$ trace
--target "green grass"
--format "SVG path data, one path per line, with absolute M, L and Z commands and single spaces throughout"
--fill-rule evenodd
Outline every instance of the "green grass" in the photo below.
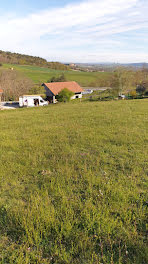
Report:
M 65 75 L 68 81 L 75 81 L 79 83 L 80 85 L 84 86 L 88 86 L 92 83 L 94 83 L 97 81 L 103 82 L 106 78 L 107 80 L 111 74 L 112 73 L 103 73 L 95 72 L 91 73 L 87 72 L 65 71 L 54 70 L 46 68 L 34 66 L 13 65 L 9 64 L 5 64 L 4 63 L 3 68 L 6 69 L 13 67 L 13 68 L 22 72 L 36 83 L 41 83 L 46 82 L 54 76 L 58 76 L 62 74 L 64 72 Z
M 78 102 L 53 105 L 41 108 L 11 110 L 0 112 L 0 188 L 1 192 L 0 201 L 0 263 L 33 264 L 37 263 L 76 264 L 118 264 L 148 264 L 148 256 L 146 240 L 147 207 L 148 195 L 147 197 L 148 151 L 147 145 L 148 141 L 148 100 L 131 100 L 133 101 L 101 102 Z

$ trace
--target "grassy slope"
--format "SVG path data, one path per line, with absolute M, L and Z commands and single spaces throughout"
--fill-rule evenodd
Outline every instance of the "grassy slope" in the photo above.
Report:
M 24 109 L 0 112 L 0 137 L 1 141 L 0 150 L 0 187 L 1 191 L 0 206 L 0 263 L 16 263 L 20 264 L 39 263 L 75 264 L 100 263 L 128 263 L 137 264 L 148 263 L 148 256 L 146 252 L 146 183 L 148 150 L 147 145 L 148 119 L 148 100 L 90 103 L 82 102 L 54 105 L 44 108 Z
M 65 76 L 66 76 L 67 80 L 72 81 L 76 81 L 80 84 L 84 86 L 86 86 L 90 84 L 91 82 L 95 82 L 97 80 L 103 80 L 109 76 L 111 74 L 109 73 L 90 73 L 84 72 L 66 71 L 53 70 L 51 69 L 38 67 L 36 66 L 28 66 L 16 65 L 4 64 L 3 68 L 9 68 L 14 67 L 14 69 L 16 69 L 22 72 L 27 76 L 32 79 L 35 83 L 40 83 L 47 82 L 50 78 L 54 76 L 58 76 L 64 72 Z

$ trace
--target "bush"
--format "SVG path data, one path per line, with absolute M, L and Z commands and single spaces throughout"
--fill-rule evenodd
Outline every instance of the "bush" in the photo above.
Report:
M 67 81 L 65 75 L 63 74 L 58 77 L 53 76 L 48 82 L 66 82 Z
M 137 84 L 136 92 L 140 94 L 141 95 L 143 95 L 145 93 L 146 89 L 146 87 L 142 84 L 138 85 Z
M 130 93 L 130 97 L 135 98 L 137 97 L 137 94 L 135 90 L 132 90 Z
M 58 94 L 57 98 L 59 102 L 66 102 L 70 101 L 71 97 L 75 94 L 74 93 L 70 91 L 66 88 L 65 88 Z

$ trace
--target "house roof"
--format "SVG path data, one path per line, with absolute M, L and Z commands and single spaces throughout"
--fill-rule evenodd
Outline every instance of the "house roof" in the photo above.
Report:
M 74 81 L 70 81 L 72 82 L 60 82 L 46 83 L 42 84 L 44 85 L 55 95 L 56 95 L 62 90 L 65 88 L 66 88 L 74 93 L 78 93 L 83 92 L 83 90 L 80 86 L 79 84 Z
M 0 93 L 3 93 L 3 91 L 4 90 L 0 89 Z

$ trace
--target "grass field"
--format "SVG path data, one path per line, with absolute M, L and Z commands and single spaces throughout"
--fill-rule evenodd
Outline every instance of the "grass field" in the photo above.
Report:
M 148 197 L 147 192 L 148 156 L 148 100 L 130 100 L 132 101 L 94 102 L 78 102 L 61 104 L 40 108 L 0 111 L 0 188 L 1 192 L 0 201 L 0 263 L 33 264 L 50 264 L 125 264 L 148 264 L 147 238 L 146 238 Z
M 23 73 L 28 77 L 34 81 L 36 83 L 41 83 L 46 82 L 54 76 L 58 76 L 64 73 L 68 81 L 75 81 L 79 83 L 80 85 L 84 86 L 88 86 L 92 83 L 100 80 L 101 82 L 106 79 L 112 74 L 110 73 L 104 72 L 84 72 L 68 71 L 62 71 L 54 70 L 46 68 L 34 66 L 13 65 L 10 64 L 4 64 L 3 67 L 4 69 L 8 69 L 12 67 L 17 70 L 21 71 Z

